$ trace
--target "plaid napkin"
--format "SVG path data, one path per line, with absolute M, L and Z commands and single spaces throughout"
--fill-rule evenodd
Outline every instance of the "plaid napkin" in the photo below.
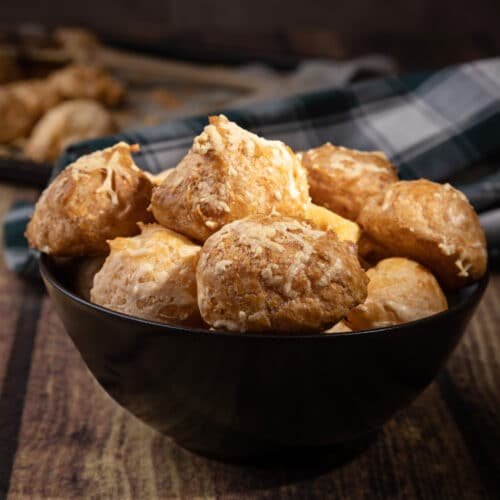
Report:
M 500 57 L 452 67 L 438 71 L 372 80 L 323 91 L 294 96 L 222 112 L 242 126 L 270 139 L 280 139 L 296 150 L 318 146 L 327 141 L 362 150 L 383 149 L 398 167 L 401 179 L 425 177 L 437 181 L 449 181 L 464 191 L 479 212 L 486 212 L 485 219 L 492 260 L 500 254 L 500 73 Z M 158 172 L 175 165 L 190 147 L 193 137 L 199 133 L 207 122 L 206 115 L 168 122 L 157 126 L 81 143 L 70 147 L 54 169 L 53 176 L 82 155 L 111 145 L 120 140 L 141 144 L 141 151 L 135 155 L 136 163 L 150 172 Z M 28 251 L 23 233 L 33 207 L 18 203 L 4 221 L 4 254 L 8 267 L 21 274 L 33 276 L 35 253 Z

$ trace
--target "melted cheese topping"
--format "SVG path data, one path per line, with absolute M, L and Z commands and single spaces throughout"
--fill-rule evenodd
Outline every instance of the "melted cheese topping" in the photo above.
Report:
M 136 166 L 131 157 L 131 153 L 139 150 L 139 145 L 131 145 L 121 142 L 111 147 L 82 157 L 68 167 L 72 178 L 76 183 L 82 180 L 87 176 L 91 175 L 95 172 L 101 172 L 105 175 L 101 185 L 97 188 L 96 193 L 104 193 L 108 195 L 113 205 L 118 205 L 119 201 L 117 193 L 115 189 L 115 175 L 119 175 L 123 178 L 129 181 L 132 179 L 133 172 L 141 172 L 141 170 Z
M 457 274 L 458 276 L 463 277 L 465 278 L 469 276 L 468 270 L 471 268 L 471 264 L 465 264 L 461 259 L 457 259 L 455 262 L 456 267 L 457 267 L 459 272 Z
M 444 241 L 437 246 L 442 250 L 443 254 L 448 256 L 452 255 L 456 252 L 456 248 L 454 244 L 448 243 L 445 242 L 447 241 Z
M 200 248 L 182 236 L 156 224 L 140 225 L 142 233 L 138 236 L 127 238 L 116 238 L 109 242 L 111 252 L 100 271 L 96 274 L 91 295 L 92 301 L 115 310 L 149 319 L 171 321 L 187 319 L 197 311 L 197 302 L 195 278 L 195 269 Z
M 206 126 L 201 134 L 195 138 L 191 151 L 200 155 L 216 154 L 220 157 L 224 157 L 230 154 L 240 154 L 252 159 L 252 161 L 265 160 L 270 178 L 275 174 L 274 169 L 279 168 L 285 171 L 287 179 L 286 187 L 290 197 L 294 199 L 300 199 L 303 193 L 299 186 L 303 180 L 297 178 L 300 164 L 292 150 L 281 141 L 273 141 L 265 139 L 240 127 L 222 115 L 209 118 L 210 123 Z M 227 213 L 231 212 L 228 204 L 223 200 L 227 199 L 227 194 L 224 190 L 214 194 L 214 186 L 208 182 L 200 183 L 199 188 L 201 195 L 200 201 L 211 203 L 216 209 L 220 209 Z M 227 172 L 229 176 L 235 176 L 239 174 L 233 165 L 227 164 Z M 280 202 L 283 196 L 280 191 L 274 191 L 274 197 Z
M 351 149 L 340 146 L 333 146 L 329 141 L 322 146 L 300 154 L 301 160 L 306 154 L 311 161 L 311 167 L 314 169 L 321 169 L 326 167 L 333 170 L 341 171 L 342 175 L 349 177 L 358 177 L 368 172 L 377 173 L 385 173 L 389 170 L 386 165 L 383 166 L 374 161 L 373 157 L 383 160 L 388 163 L 388 159 L 384 152 L 378 151 L 368 152 Z
M 280 221 L 274 222 L 272 226 L 246 220 L 244 225 L 232 224 L 229 229 L 221 231 L 232 231 L 237 233 L 240 244 L 247 246 L 249 251 L 256 257 L 262 254 L 264 248 L 273 252 L 282 253 L 293 244 L 295 249 L 284 270 L 274 263 L 270 263 L 261 271 L 260 275 L 264 283 L 270 287 L 279 287 L 286 297 L 293 298 L 299 294 L 293 288 L 293 282 L 300 275 L 305 274 L 310 259 L 314 252 L 314 246 L 309 242 L 324 237 L 324 231 L 313 229 L 307 224 L 294 220 Z M 324 272 L 316 284 L 320 287 L 328 286 L 342 268 L 342 263 L 340 259 L 332 263 L 324 263 Z M 224 260 L 216 264 L 216 272 L 223 272 L 227 266 Z M 311 291 L 311 284 L 308 280 L 305 285 L 307 293 Z

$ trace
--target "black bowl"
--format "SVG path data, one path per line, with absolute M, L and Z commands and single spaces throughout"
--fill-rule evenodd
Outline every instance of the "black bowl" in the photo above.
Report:
M 432 381 L 458 342 L 487 286 L 489 276 L 449 297 L 450 310 L 421 320 L 393 327 L 353 333 L 290 336 L 263 334 L 235 334 L 183 328 L 144 320 L 111 311 L 85 301 L 71 292 L 70 273 L 56 264 L 53 259 L 43 255 L 40 262 L 41 274 L 57 311 L 74 343 L 91 371 L 102 386 L 115 400 L 139 418 L 188 449 L 208 455 L 233 460 L 278 453 L 290 454 L 295 450 L 318 450 L 361 438 L 379 429 L 394 413 L 409 403 Z

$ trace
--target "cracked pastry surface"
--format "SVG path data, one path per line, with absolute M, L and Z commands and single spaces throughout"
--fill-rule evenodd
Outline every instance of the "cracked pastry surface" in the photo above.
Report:
M 352 309 L 347 316 L 346 324 L 353 330 L 358 330 L 378 328 L 404 323 L 427 317 L 447 309 L 447 300 L 436 279 L 431 272 L 417 262 L 404 258 L 395 257 L 382 260 L 375 267 L 368 270 L 367 274 L 370 280 L 368 284 L 368 295 L 364 303 Z
M 177 167 L 165 174 L 162 184 L 154 189 L 151 207 L 157 222 L 199 241 L 203 241 L 227 223 L 255 214 L 267 215 L 274 211 L 284 215 L 303 216 L 309 200 L 308 187 L 305 170 L 291 149 L 280 141 L 269 141 L 247 131 L 221 115 L 209 117 L 209 123 L 201 134 L 196 137 L 190 150 Z
M 195 273 L 200 247 L 183 236 L 161 226 L 154 224 L 140 224 L 141 234 L 133 237 L 119 237 L 109 241 L 110 253 L 100 271 L 95 275 L 91 296 L 92 302 L 116 311 L 146 319 L 171 323 L 197 324 L 201 322 L 197 303 L 196 282 Z
M 369 198 L 383 191 L 392 183 L 398 180 L 396 169 L 390 162 L 384 152 L 363 152 L 327 143 L 322 146 L 298 153 L 299 158 L 306 169 L 310 190 L 310 194 L 313 202 L 351 220 L 356 221 L 362 207 Z
M 203 319 L 214 328 L 242 332 L 262 332 L 271 331 L 276 333 L 319 332 L 328 328 L 343 318 L 350 309 L 365 300 L 367 279 L 356 258 L 354 245 L 339 241 L 334 232 L 315 229 L 307 222 L 277 215 L 253 216 L 233 222 L 225 226 L 206 241 L 201 251 L 197 269 L 198 303 Z
M 28 225 L 26 235 L 31 246 L 45 253 L 61 256 L 86 256 L 105 255 L 108 251 L 106 240 L 119 236 L 130 236 L 138 233 L 137 222 L 151 220 L 151 215 L 147 210 L 150 201 L 152 186 L 149 180 L 134 163 L 131 154 L 137 147 L 121 142 L 109 148 L 83 156 L 60 173 L 42 194 L 37 203 L 31 220 Z
M 361 212 L 359 222 L 367 236 L 376 245 L 378 254 L 385 252 L 385 256 L 403 256 L 417 261 L 431 270 L 445 288 L 456 289 L 478 279 L 486 272 L 487 256 L 485 236 L 477 215 L 465 196 L 448 184 L 443 185 L 422 179 L 414 181 L 400 181 L 391 185 L 385 192 L 370 199 Z
M 61 103 L 47 112 L 35 126 L 25 147 L 25 152 L 28 157 L 37 161 L 53 161 L 59 157 L 62 152 L 69 144 L 80 141 L 110 134 L 115 130 L 111 114 L 101 105 L 94 101 L 86 99 L 77 99 Z

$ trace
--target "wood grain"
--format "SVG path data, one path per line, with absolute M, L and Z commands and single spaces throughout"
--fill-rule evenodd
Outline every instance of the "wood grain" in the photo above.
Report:
M 462 429 L 442 390 L 441 378 L 430 386 L 410 407 L 388 423 L 368 450 L 348 464 L 335 468 L 327 463 L 261 468 L 223 464 L 193 455 L 147 427 L 116 405 L 95 382 L 66 335 L 48 300 L 45 300 L 39 326 L 18 448 L 9 493 L 11 498 L 51 497 L 64 498 L 181 498 L 210 497 L 233 498 L 486 498 L 492 497 L 491 484 L 485 484 L 481 466 L 470 447 L 469 429 Z M 494 322 L 499 319 L 494 306 L 499 303 L 500 277 L 495 276 L 489 288 L 480 314 L 475 317 L 464 340 L 450 362 L 446 373 L 465 401 L 463 409 L 479 428 L 477 438 L 486 452 L 491 452 L 489 467 L 499 466 L 493 438 L 498 437 L 499 406 L 495 384 L 500 372 L 498 361 L 498 339 L 494 339 Z M 489 350 L 492 345 L 497 346 L 494 355 Z
M 443 399 L 448 400 L 449 392 L 455 393 L 454 400 L 456 419 L 459 423 L 470 453 L 474 458 L 483 482 L 493 498 L 500 492 L 500 457 L 498 451 L 500 440 L 500 282 L 500 276 L 494 276 L 493 282 L 478 309 L 470 328 L 449 363 L 444 376 L 446 384 L 440 383 Z
M 43 291 L 40 283 L 32 285 L 22 282 L 6 269 L 3 259 L 3 249 L 0 244 L 0 452 L 0 496 L 5 493 L 11 474 L 14 456 L 18 445 L 18 440 L 26 390 L 30 372 L 32 350 L 40 304 Z M 17 189 L 10 186 L 0 185 L 0 221 L 10 207 L 13 201 L 19 197 L 32 201 L 36 194 L 34 190 L 24 189 Z M 3 241 L 3 226 L 0 226 L 0 241 Z
M 13 334 L 23 299 L 23 283 L 6 269 L 3 258 L 3 247 L 0 243 L 0 390 L 1 388 L 14 336 Z M 33 189 L 22 189 L 7 185 L 0 184 L 0 222 L 3 222 L 3 218 L 14 201 L 20 199 L 24 199 L 28 201 L 33 201 L 36 197 L 37 191 Z M 0 223 L 0 242 L 3 242 L 3 223 Z

